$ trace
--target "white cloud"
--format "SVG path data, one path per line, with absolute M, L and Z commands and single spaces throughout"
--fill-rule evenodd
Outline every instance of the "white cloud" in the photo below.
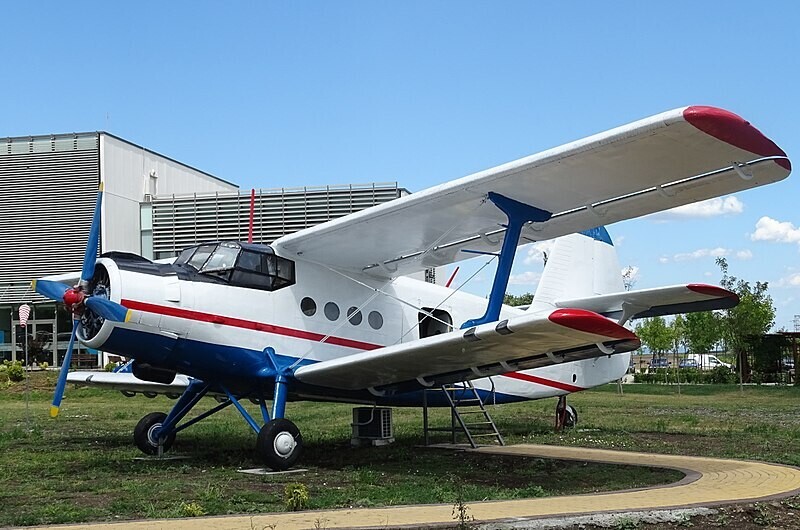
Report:
M 674 254 L 673 257 L 661 256 L 658 261 L 663 264 L 668 263 L 671 261 L 678 262 L 691 261 L 701 259 L 733 256 L 737 259 L 742 260 L 747 260 L 752 259 L 753 255 L 749 249 L 744 249 L 736 251 L 722 247 L 714 248 L 702 248 L 691 252 Z
M 532 285 L 537 284 L 541 277 L 541 273 L 532 271 L 525 271 L 518 274 L 512 274 L 509 279 L 509 284 L 516 285 Z
M 742 213 L 744 209 L 744 205 L 736 196 L 728 196 L 723 198 L 719 197 L 698 202 L 678 207 L 651 215 L 650 218 L 663 221 L 668 220 L 674 220 L 694 218 L 706 218 L 727 215 L 736 215 Z
M 712 277 L 713 275 L 713 273 L 709 271 L 705 271 L 703 275 L 706 277 Z
M 793 223 L 787 221 L 783 222 L 764 216 L 759 219 L 756 224 L 755 231 L 750 236 L 751 240 L 756 241 L 770 241 L 784 243 L 800 243 L 800 228 L 795 227 Z
M 777 283 L 777 287 L 800 287 L 800 273 L 794 273 L 780 279 Z
M 523 261 L 525 265 L 541 264 L 544 260 L 544 255 L 546 252 L 549 256 L 555 243 L 555 240 L 548 240 L 546 241 L 536 242 L 528 246 L 527 254 Z
M 673 256 L 673 260 L 677 262 L 682 261 L 686 261 L 700 259 L 710 257 L 724 257 L 730 254 L 731 250 L 721 247 L 709 248 L 698 249 L 689 253 L 678 253 Z

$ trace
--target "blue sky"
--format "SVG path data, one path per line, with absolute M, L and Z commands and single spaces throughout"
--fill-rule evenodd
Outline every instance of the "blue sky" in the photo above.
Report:
M 792 157 L 800 152 L 798 97 L 800 4 L 793 2 L 434 2 L 80 2 L 10 3 L 3 6 L 3 96 L 0 100 L 0 136 L 105 130 L 248 188 L 392 181 L 415 191 L 672 108 L 698 103 L 722 107 L 744 116 L 779 144 Z M 800 313 L 800 223 L 797 175 L 778 184 L 745 192 L 682 218 L 640 219 L 609 226 L 623 264 L 638 268 L 636 288 L 695 281 L 718 282 L 714 255 L 727 255 L 732 274 L 752 281 L 767 280 L 778 311 L 776 326 L 791 328 L 793 316 Z M 514 292 L 532 291 L 541 266 L 534 250 L 522 249 L 515 270 Z M 475 292 L 489 291 L 485 271 L 471 288 Z

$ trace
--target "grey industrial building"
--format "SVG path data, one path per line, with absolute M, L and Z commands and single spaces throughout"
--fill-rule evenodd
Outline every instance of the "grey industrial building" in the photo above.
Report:
M 31 279 L 80 270 L 99 182 L 104 183 L 100 252 L 115 250 L 133 252 L 155 260 L 175 256 L 182 248 L 202 241 L 222 239 L 247 240 L 251 194 L 232 183 L 105 132 L 94 132 L 18 137 L 0 139 L 0 195 L 0 224 L 3 228 L 0 249 L 4 264 L 0 268 L 0 359 L 22 359 L 21 341 L 16 341 L 17 307 L 24 302 L 34 307 L 28 326 L 28 344 L 36 359 L 57 367 L 65 352 L 71 326 L 70 316 L 61 305 L 52 303 L 30 290 Z M 408 193 L 394 182 L 359 185 L 263 189 L 255 191 L 254 241 L 268 243 L 279 236 L 391 200 Z M 87 355 L 77 355 L 75 359 L 86 359 Z

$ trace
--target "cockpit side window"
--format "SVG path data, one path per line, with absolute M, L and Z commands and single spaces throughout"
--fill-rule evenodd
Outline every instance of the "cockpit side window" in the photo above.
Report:
M 233 268 L 240 250 L 240 246 L 229 243 L 220 243 L 205 264 L 202 269 L 203 272 Z
M 271 254 L 247 250 L 243 250 L 240 255 L 231 279 L 231 284 L 244 287 L 273 291 L 286 286 L 291 285 L 295 282 L 294 265 L 292 261 Z
M 198 270 L 200 270 L 216 247 L 216 244 L 211 244 L 198 247 L 187 264 Z

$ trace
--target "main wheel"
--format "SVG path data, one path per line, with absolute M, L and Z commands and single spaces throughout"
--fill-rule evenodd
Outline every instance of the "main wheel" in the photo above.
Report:
M 156 431 L 160 428 L 168 416 L 161 412 L 153 412 L 145 416 L 139 421 L 134 430 L 134 441 L 138 448 L 144 453 L 150 455 L 157 455 L 159 446 Z M 173 432 L 163 441 L 162 446 L 163 452 L 167 452 L 173 444 L 175 439 L 175 433 Z
M 303 448 L 302 436 L 297 426 L 287 419 L 273 419 L 263 426 L 257 438 L 257 452 L 268 467 L 275 471 L 282 471 L 290 468 L 298 460 Z

